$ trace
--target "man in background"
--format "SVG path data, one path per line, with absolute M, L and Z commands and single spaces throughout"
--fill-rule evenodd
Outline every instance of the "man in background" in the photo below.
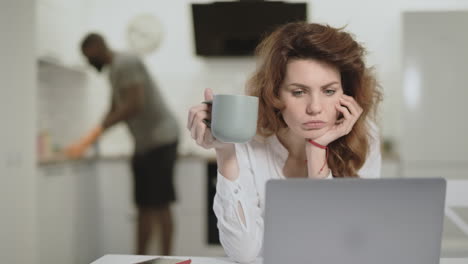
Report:
M 134 141 L 135 149 L 131 162 L 134 184 L 134 197 L 138 212 L 137 237 L 137 254 L 145 254 L 154 230 L 153 226 L 158 217 L 161 228 L 162 255 L 171 255 L 171 251 L 173 232 L 173 223 L 170 205 L 176 199 L 173 183 L 173 172 L 177 154 L 178 136 L 178 126 L 175 118 L 166 105 L 158 88 L 140 58 L 132 54 L 116 52 L 110 49 L 101 35 L 94 33 L 90 33 L 82 40 L 81 51 L 91 65 L 100 73 L 105 66 L 109 68 L 109 78 L 112 89 L 112 98 L 110 108 L 103 121 L 77 142 L 66 149 L 67 155 L 74 158 L 80 158 L 89 146 L 93 144 L 105 130 L 120 122 L 125 122 Z

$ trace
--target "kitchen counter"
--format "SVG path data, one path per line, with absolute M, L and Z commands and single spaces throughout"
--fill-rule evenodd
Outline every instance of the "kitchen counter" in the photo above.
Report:
M 37 162 L 38 166 L 46 166 L 58 164 L 69 163 L 85 162 L 106 161 L 129 161 L 133 155 L 129 154 L 117 154 L 115 155 L 94 155 L 81 158 L 77 159 L 69 158 L 62 155 L 55 156 L 50 158 L 39 160 Z M 187 153 L 185 154 L 179 154 L 178 157 L 180 159 L 201 159 L 212 162 L 216 161 L 216 155 L 206 155 L 194 153 Z
M 100 160 L 106 160 L 125 161 L 129 159 L 130 159 L 130 155 L 115 155 L 111 156 L 92 156 L 75 159 L 66 157 L 64 156 L 58 156 L 46 159 L 40 160 L 36 163 L 40 166 L 45 166 L 59 164 L 67 163 L 88 162 L 92 162 Z

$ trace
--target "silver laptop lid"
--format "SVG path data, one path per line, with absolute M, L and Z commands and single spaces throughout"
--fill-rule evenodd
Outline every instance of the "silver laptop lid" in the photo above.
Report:
M 439 264 L 444 213 L 446 183 L 444 179 L 338 179 L 328 180 L 289 179 L 267 181 L 266 192 L 264 246 L 264 264 L 307 263 L 330 264 Z

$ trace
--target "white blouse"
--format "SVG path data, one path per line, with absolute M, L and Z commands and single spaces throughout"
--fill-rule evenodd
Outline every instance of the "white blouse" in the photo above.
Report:
M 217 181 L 217 190 L 214 200 L 213 209 L 217 217 L 220 241 L 227 255 L 234 261 L 242 263 L 252 262 L 262 255 L 264 221 L 265 195 L 266 182 L 271 179 L 285 179 L 283 168 L 288 156 L 288 152 L 275 135 L 262 139 L 256 138 L 245 144 L 235 144 L 236 155 L 239 168 L 239 177 L 234 181 L 228 180 L 218 172 Z M 380 178 L 381 164 L 380 142 L 376 126 L 374 125 L 371 133 L 370 150 L 367 160 L 358 173 L 361 178 Z M 245 220 L 245 225 L 239 214 L 239 206 L 243 209 Z M 331 172 L 327 178 L 332 178 Z

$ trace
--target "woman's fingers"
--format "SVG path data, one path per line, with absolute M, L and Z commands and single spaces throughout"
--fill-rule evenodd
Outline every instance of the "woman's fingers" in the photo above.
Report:
M 211 89 L 207 88 L 204 92 L 204 96 L 205 102 L 201 104 L 194 106 L 189 109 L 189 112 L 186 125 L 188 130 L 190 131 L 191 137 L 195 140 L 197 144 L 205 148 L 209 148 L 213 147 L 217 140 L 212 136 L 210 126 L 211 114 L 211 110 L 212 106 L 211 102 L 213 99 L 213 93 Z
M 197 123 L 196 128 L 196 137 L 195 139 L 198 145 L 203 146 L 204 146 L 204 140 L 206 131 L 206 127 L 207 128 L 205 124 L 201 122 L 202 123 Z
M 204 91 L 204 97 L 205 101 L 208 101 L 213 100 L 213 92 L 211 88 L 206 88 Z
M 339 111 L 344 114 L 343 115 L 344 117 L 341 123 L 337 125 L 337 130 L 340 135 L 338 136 L 342 136 L 348 134 L 351 130 L 355 122 L 355 120 L 347 108 L 341 105 L 337 105 L 336 107 L 338 111 Z
M 207 125 L 205 120 L 208 120 L 211 114 L 206 111 L 202 111 L 198 112 L 194 115 L 191 128 L 190 127 L 191 136 L 196 142 L 199 145 L 207 149 L 212 147 L 214 143 L 217 140 L 212 136 L 211 132 L 211 129 Z
M 340 99 L 340 103 L 347 107 L 352 115 L 355 116 L 359 117 L 360 116 L 362 112 L 362 108 L 359 105 L 355 100 L 354 98 L 346 95 L 343 95 Z
M 354 115 L 358 112 L 357 111 L 352 104 L 344 99 L 340 98 L 339 103 L 340 105 L 345 107 L 347 112 L 348 112 L 352 115 Z
M 340 125 L 342 126 L 340 130 L 345 135 L 349 134 L 349 133 L 356 122 L 359 118 L 363 111 L 362 109 L 353 97 L 343 95 L 340 99 L 339 105 L 337 109 L 342 113 L 343 113 L 344 117 L 345 117 L 343 121 Z M 348 113 L 347 117 L 346 113 Z
M 343 115 L 343 118 L 340 118 L 331 129 L 316 141 L 324 145 L 327 145 L 337 139 L 350 133 L 356 122 L 359 118 L 363 111 L 357 102 L 353 98 L 349 96 L 343 95 L 340 99 L 335 106 L 336 110 Z
M 193 125 L 193 121 L 197 113 L 204 111 L 205 112 L 211 112 L 211 106 L 210 106 L 206 104 L 200 104 L 190 108 L 187 123 L 187 128 L 190 130 Z
M 199 134 L 197 130 L 202 126 L 206 127 L 206 126 L 203 121 L 204 119 L 208 119 L 209 117 L 209 115 L 207 111 L 199 111 L 194 115 L 190 129 L 192 134 L 192 138 L 196 140 L 197 139 L 197 135 Z
M 214 144 L 215 140 L 215 139 L 212 134 L 210 128 L 206 128 L 205 130 L 204 137 L 205 147 L 208 148 L 212 146 Z
M 343 114 L 344 120 L 348 120 L 351 119 L 352 116 L 348 108 L 344 106 L 339 103 L 336 105 L 336 109 Z

